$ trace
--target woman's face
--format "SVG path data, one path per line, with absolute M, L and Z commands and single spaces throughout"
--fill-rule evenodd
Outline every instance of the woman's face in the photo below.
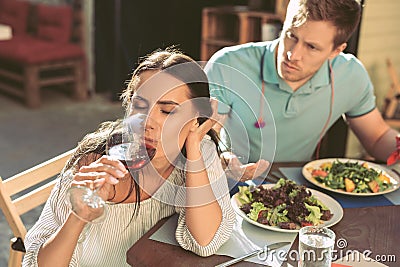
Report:
M 197 113 L 190 98 L 189 87 L 181 81 L 171 75 L 157 71 L 145 71 L 139 75 L 140 80 L 138 88 L 132 99 L 132 104 L 131 113 L 147 113 L 161 129 L 160 140 L 157 145 L 157 151 L 154 160 L 166 158 L 172 165 L 183 147 L 191 127 L 196 121 Z

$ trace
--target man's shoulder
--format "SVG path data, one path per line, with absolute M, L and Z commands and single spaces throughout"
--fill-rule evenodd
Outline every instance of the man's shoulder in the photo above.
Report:
M 216 52 L 211 58 L 210 61 L 225 63 L 230 62 L 228 61 L 242 60 L 245 58 L 256 58 L 260 56 L 265 50 L 273 50 L 269 48 L 273 45 L 273 41 L 266 41 L 264 42 L 252 42 L 233 46 L 225 47 Z
M 363 67 L 362 63 L 361 62 L 357 57 L 352 54 L 348 53 L 344 53 L 342 52 L 332 60 L 332 65 L 335 67 L 346 67 L 346 66 L 350 67 L 354 67 L 358 66 Z
M 339 55 L 332 60 L 332 66 L 334 71 L 339 73 L 342 72 L 348 74 L 350 73 L 355 74 L 357 73 L 363 75 L 367 74 L 367 72 L 364 66 L 360 60 L 355 56 L 353 54 L 345 53 L 340 53 Z

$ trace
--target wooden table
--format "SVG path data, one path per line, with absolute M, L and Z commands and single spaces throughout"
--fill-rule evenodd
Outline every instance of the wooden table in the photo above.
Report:
M 373 258 L 378 255 L 394 255 L 399 263 L 400 259 L 400 251 L 399 247 L 400 233 L 400 206 L 385 206 L 383 207 L 373 207 L 344 209 L 344 217 L 339 223 L 331 228 L 336 234 L 336 239 L 343 238 L 347 241 L 347 247 L 340 250 L 336 247 L 334 248 L 344 252 L 351 250 L 357 250 L 361 252 L 369 249 L 372 253 L 370 257 Z M 127 262 L 132 266 L 213 266 L 232 258 L 225 256 L 213 255 L 207 258 L 203 258 L 181 248 L 181 247 L 155 241 L 148 239 L 166 220 L 164 219 L 155 226 L 132 246 L 127 253 Z M 248 262 L 241 262 L 234 266 L 256 266 L 258 265 Z M 297 250 L 298 242 L 297 237 L 291 248 Z M 386 262 L 385 264 L 391 266 L 395 266 L 395 263 Z M 292 265 L 297 266 L 293 260 L 288 260 Z
M 377 255 L 393 255 L 397 258 L 397 263 L 383 262 L 389 266 L 398 266 L 400 261 L 400 251 L 399 247 L 400 233 L 400 206 L 383 206 L 381 207 L 351 208 L 344 208 L 344 218 L 336 225 L 330 228 L 336 233 L 336 239 L 343 238 L 347 241 L 347 247 L 342 249 L 343 253 L 350 250 L 357 250 L 361 252 L 365 250 L 369 250 L 373 253 L 369 256 L 373 258 Z M 165 218 L 156 225 L 130 248 L 127 253 L 127 263 L 133 266 L 213 266 L 230 259 L 232 257 L 215 255 L 205 258 L 198 256 L 191 252 L 185 250 L 180 247 L 148 239 L 166 220 Z M 291 163 L 289 164 L 281 164 L 273 166 L 273 169 L 284 166 L 302 166 L 301 163 Z M 258 265 L 248 262 L 241 262 L 234 266 L 258 266 Z M 297 237 L 290 250 L 297 250 L 298 243 Z M 292 265 L 297 266 L 296 261 L 288 260 Z M 368 201 L 368 197 L 364 200 Z

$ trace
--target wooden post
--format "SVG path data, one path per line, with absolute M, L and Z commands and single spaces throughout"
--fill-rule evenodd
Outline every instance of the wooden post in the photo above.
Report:
M 25 97 L 25 101 L 28 107 L 33 108 L 38 108 L 40 105 L 40 95 L 39 80 L 38 82 L 39 76 L 39 67 L 35 65 L 29 65 L 24 67 L 24 85 Z

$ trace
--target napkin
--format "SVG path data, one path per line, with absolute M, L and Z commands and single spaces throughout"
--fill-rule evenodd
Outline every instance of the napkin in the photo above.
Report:
M 216 253 L 218 255 L 224 255 L 236 258 L 262 248 L 266 245 L 278 242 L 284 242 L 286 241 L 291 243 L 295 240 L 297 233 L 286 233 L 267 230 L 251 224 L 245 221 L 237 214 L 233 232 L 229 240 L 227 240 Z M 178 245 L 175 238 L 175 231 L 177 224 L 178 215 L 175 215 L 170 218 L 149 238 L 153 240 L 174 245 Z M 262 265 L 277 267 L 281 266 L 284 259 L 292 244 L 290 244 L 266 255 L 256 256 L 245 261 L 253 262 Z

